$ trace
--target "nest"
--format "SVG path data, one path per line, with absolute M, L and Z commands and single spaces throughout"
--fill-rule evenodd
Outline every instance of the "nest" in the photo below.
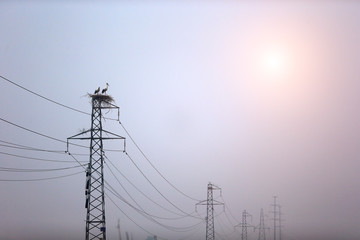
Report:
M 112 96 L 108 95 L 100 94 L 89 94 L 88 92 L 88 97 L 92 99 L 92 100 L 96 100 L 100 102 L 105 106 L 109 106 L 114 104 L 111 103 L 115 103 L 115 102 Z

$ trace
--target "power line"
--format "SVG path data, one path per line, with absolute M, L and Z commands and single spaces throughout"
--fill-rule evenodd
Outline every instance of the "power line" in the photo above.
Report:
M 200 228 L 196 228 L 197 231 L 190 234 L 189 235 L 182 238 L 176 240 L 183 240 L 187 239 L 191 237 L 191 239 L 197 239 L 193 237 L 193 236 L 199 232 Z M 204 223 L 204 221 L 201 222 Z
M 63 107 L 74 111 L 80 113 L 90 116 L 91 114 L 87 112 L 77 109 L 61 103 L 57 101 L 53 100 L 38 93 L 22 86 L 21 85 L 16 83 L 5 77 L 0 75 L 0 79 L 1 78 L 6 81 L 26 91 L 43 99 L 50 102 Z M 118 121 L 118 119 L 110 118 L 104 118 L 110 120 Z
M 0 146 L 12 148 L 14 148 L 26 150 L 38 151 L 54 153 L 58 153 L 65 154 L 65 151 L 55 150 L 44 149 L 36 148 L 24 145 L 22 145 L 6 141 L 0 140 L 0 142 L 12 145 L 14 146 L 12 146 L 0 144 Z
M 11 143 L 10 144 L 14 145 L 12 146 L 4 144 L 0 144 L 0 147 L 4 147 L 8 148 L 19 149 L 29 151 L 33 151 L 44 152 L 60 154 L 67 154 L 67 152 L 66 151 L 56 150 L 43 149 L 30 147 L 28 146 Z M 88 154 L 74 153 L 73 154 L 73 155 L 82 156 L 88 156 Z M 0 139 L 0 142 L 4 142 L 5 141 L 1 141 Z
M 220 195 L 221 198 L 224 203 L 225 207 L 228 211 L 230 214 L 230 215 L 236 223 L 239 222 L 234 216 L 231 211 L 227 204 L 226 203 L 222 195 Z M 232 224 L 232 223 L 229 218 L 226 211 L 225 210 L 226 217 L 227 217 L 229 222 Z
M 119 184 L 126 193 L 131 199 L 139 208 L 139 209 L 130 204 L 130 203 L 123 198 L 120 199 L 137 211 L 145 214 L 152 217 L 161 219 L 165 219 L 169 220 L 171 218 L 166 218 L 153 215 L 148 213 L 142 208 L 140 204 L 137 203 L 137 202 L 126 189 L 121 183 L 120 181 L 113 172 L 106 162 L 105 163 L 105 164 L 108 168 L 111 173 L 115 178 Z M 107 159 L 109 160 L 108 157 Z M 119 196 L 120 198 L 120 193 Z
M 140 193 L 146 198 L 153 203 L 159 207 L 167 211 L 176 215 L 180 216 L 181 217 L 171 218 L 167 218 L 170 220 L 174 220 L 181 219 L 187 217 L 179 214 L 178 213 L 166 208 L 152 199 L 146 194 L 142 191 L 127 178 L 115 165 L 111 162 L 109 158 L 106 157 L 106 155 L 104 155 L 105 157 L 120 175 L 128 182 Z
M 221 218 L 221 214 L 220 213 L 219 217 L 213 219 L 218 223 L 220 223 L 216 225 L 219 226 L 221 231 L 223 232 L 223 235 L 227 237 L 228 240 L 229 238 L 229 234 L 231 235 L 235 232 L 235 228 L 234 230 L 233 226 L 230 226 L 231 230 L 228 230 L 232 232 L 228 233 L 227 232 L 226 230 L 225 232 L 225 227 L 230 227 L 226 224 L 225 223 Z
M 90 115 L 89 113 L 79 110 L 69 106 L 63 104 L 46 97 L 39 94 L 24 87 L 12 81 L 5 77 L 0 75 L 0 79 L 1 78 L 6 81 L 28 92 L 46 100 L 53 103 L 58 105 L 72 110 L 83 114 Z
M 70 143 L 66 141 L 53 137 L 50 136 L 36 131 L 30 129 L 19 125 L 9 121 L 0 117 L 0 120 L 6 123 L 14 126 L 27 131 L 46 138 L 52 139 L 52 140 L 67 144 L 69 144 L 75 146 L 89 149 L 89 147 L 73 143 Z M 124 150 L 110 149 L 105 149 L 106 151 L 119 152 L 124 152 Z
M 147 213 L 141 206 L 141 205 L 137 203 L 137 202 L 125 188 L 121 183 L 120 181 L 113 172 L 107 163 L 105 161 L 105 164 L 108 168 L 119 184 L 122 188 L 133 201 L 144 213 L 155 218 L 161 219 L 172 220 L 176 220 L 184 218 L 184 217 L 171 218 L 155 216 L 155 215 Z M 112 162 L 111 161 L 106 157 L 108 160 L 108 162 Z M 117 169 L 112 163 L 111 163 L 115 168 L 116 169 Z M 160 206 L 162 205 L 157 205 Z
M 199 200 L 194 198 L 186 194 L 175 186 L 166 178 L 165 177 L 152 163 L 149 159 L 141 149 L 130 134 L 129 132 L 122 123 L 122 122 L 119 121 L 119 123 L 122 127 L 133 143 L 142 155 L 152 167 L 167 183 L 177 191 L 186 197 L 192 200 L 197 201 L 201 201 Z
M 155 186 L 146 176 L 144 173 L 138 166 L 134 161 L 129 155 L 126 151 L 125 153 L 126 155 L 131 161 L 138 170 L 149 183 L 162 197 L 174 207 L 180 211 L 181 212 L 185 214 L 187 215 L 185 216 L 189 216 L 191 217 L 200 219 L 199 218 L 199 217 L 194 216 L 188 213 L 187 213 L 178 207 L 162 194 Z
M 71 167 L 60 168 L 46 169 L 28 169 L 16 168 L 0 167 L 0 171 L 11 172 L 44 172 L 59 171 L 71 169 L 77 168 L 82 166 L 73 166 Z
M 4 147 L 9 148 L 25 150 L 30 151 L 34 151 L 47 152 L 51 153 L 66 154 L 65 151 L 49 150 L 44 149 L 40 149 L 25 147 L 12 146 L 4 144 L 0 144 L 0 147 Z
M 4 122 L 17 127 L 27 131 L 41 136 L 44 137 L 51 139 L 55 141 L 61 142 L 62 143 L 66 143 L 66 141 L 56 138 L 46 135 L 30 129 L 26 128 L 14 123 L 4 119 L 0 117 L 0 120 Z M 84 147 L 83 145 L 82 147 Z
M 190 231 L 203 222 L 201 221 L 198 223 L 191 226 L 178 228 L 179 227 L 176 227 L 165 225 L 154 219 L 153 217 L 157 217 L 148 213 L 142 208 L 137 208 L 128 202 L 127 200 L 120 196 L 120 195 L 109 183 L 105 181 L 107 186 L 111 188 L 111 191 L 110 189 L 106 187 L 107 191 L 108 190 L 115 196 L 128 205 L 140 214 L 149 220 L 170 231 L 177 232 L 186 232 Z
M 152 221 L 165 228 L 170 231 L 177 232 L 186 232 L 191 231 L 195 229 L 202 223 L 203 223 L 203 220 L 191 226 L 183 228 L 178 228 L 167 226 L 156 221 L 151 218 L 144 216 L 145 213 L 147 216 L 147 213 L 138 209 L 132 205 L 130 204 L 124 199 L 107 183 L 106 184 L 113 190 L 111 190 L 107 188 L 113 195 L 123 201 L 134 209 L 142 215 Z M 120 211 L 128 218 L 139 227 L 148 233 L 152 235 L 154 235 L 139 225 L 126 214 L 125 213 L 115 202 L 115 201 L 110 198 L 108 194 L 105 194 Z M 190 229 L 185 231 L 174 230 L 177 229 Z
M 109 198 L 109 199 L 115 206 L 119 210 L 132 222 L 141 229 L 150 235 L 154 236 L 156 234 L 152 233 L 141 226 L 137 223 L 131 218 L 130 218 L 128 214 L 127 214 L 112 200 L 109 195 L 105 193 L 106 197 Z M 163 240 L 167 240 L 167 239 L 159 237 L 158 238 Z
M 86 169 L 83 164 L 81 164 L 79 160 L 74 157 L 73 154 L 72 154 L 69 152 L 67 152 L 69 156 L 70 155 L 80 166 L 82 166 L 85 171 L 86 171 Z
M 63 140 L 44 134 L 38 132 L 25 127 L 19 125 L 4 119 L 0 117 L 0 120 L 4 122 L 19 128 L 35 134 L 43 137 L 48 138 L 52 140 L 67 144 L 67 142 Z M 84 148 L 90 148 L 85 146 L 72 143 L 71 145 L 72 145 Z
M 1 152 L 0 150 L 0 154 L 7 155 L 7 156 L 11 156 L 19 158 L 34 160 L 38 161 L 53 162 L 69 163 L 73 163 L 73 161 L 59 160 L 46 159 L 42 158 L 37 158 L 25 156 L 13 154 L 8 153 L 4 152 Z
M 82 173 L 84 172 L 82 171 L 80 172 L 78 172 L 70 174 L 60 176 L 44 178 L 28 179 L 0 179 L 0 182 L 25 182 L 40 181 L 56 179 L 63 178 L 75 175 Z

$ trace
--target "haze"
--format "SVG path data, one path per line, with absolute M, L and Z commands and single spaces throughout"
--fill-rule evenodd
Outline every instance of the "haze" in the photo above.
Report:
M 222 188 L 222 196 L 214 192 L 217 200 L 226 203 L 225 213 L 221 206 L 215 207 L 216 240 L 240 240 L 241 228 L 233 229 L 241 220 L 242 211 L 246 209 L 252 216 L 252 225 L 259 225 L 260 208 L 265 209 L 266 239 L 273 239 L 272 204 L 274 195 L 282 208 L 282 240 L 360 240 L 360 160 L 360 116 L 359 112 L 360 92 L 360 4 L 356 1 L 96 1 L 1 1 L 0 6 L 0 73 L 1 77 L 0 152 L 0 239 L 8 240 L 33 239 L 83 239 L 85 234 L 85 174 L 81 168 L 44 172 L 18 172 L 13 169 L 52 169 L 80 166 L 71 156 L 65 154 L 66 144 L 29 132 L 10 123 L 62 140 L 90 128 L 90 116 L 50 102 L 11 83 L 4 78 L 45 97 L 70 107 L 91 113 L 91 105 L 87 94 L 110 83 L 108 92 L 120 108 L 120 120 L 148 159 L 167 180 L 194 200 L 186 197 L 166 182 L 144 157 L 118 122 L 104 119 L 104 129 L 126 137 L 126 150 L 142 171 L 163 195 L 183 211 L 201 218 L 187 217 L 174 220 L 157 219 L 164 227 L 146 218 L 106 189 L 107 239 L 119 239 L 117 226 L 119 218 L 123 240 L 127 231 L 134 240 L 144 240 L 152 234 L 161 239 L 186 240 L 205 240 L 206 206 L 194 207 L 198 200 L 206 200 L 207 184 L 211 182 Z M 147 181 L 124 153 L 106 151 L 105 179 L 130 204 L 137 206 L 133 199 L 148 213 L 165 218 L 176 218 L 184 214 L 163 198 Z M 86 154 L 75 157 L 79 161 L 88 162 L 88 150 L 72 146 L 70 152 Z M 122 141 L 106 141 L 103 148 L 123 150 Z M 17 181 L 61 176 L 81 172 L 65 178 L 40 181 Z M 48 162 L 17 157 L 8 154 L 70 162 Z M 17 145 L 63 152 L 57 153 L 22 149 Z M 258 233 L 249 228 L 249 239 L 257 239 Z M 117 118 L 117 111 L 104 112 L 108 118 Z M 116 169 L 129 179 L 130 184 Z

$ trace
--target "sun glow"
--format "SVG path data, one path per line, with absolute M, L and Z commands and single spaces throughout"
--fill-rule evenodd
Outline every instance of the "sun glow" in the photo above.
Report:
M 261 57 L 261 67 L 266 77 L 272 77 L 270 78 L 277 77 L 275 78 L 283 77 L 287 74 L 288 70 L 288 60 L 285 54 L 282 50 L 278 49 L 272 49 L 270 50 L 264 51 L 262 56 Z

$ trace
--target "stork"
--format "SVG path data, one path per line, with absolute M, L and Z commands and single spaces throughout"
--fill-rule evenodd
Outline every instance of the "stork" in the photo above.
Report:
M 102 90 L 102 94 L 106 94 L 106 92 L 108 89 L 109 84 L 107 83 L 106 82 L 106 87 Z
M 94 95 L 99 93 L 100 91 L 100 87 L 99 87 L 94 91 Z

